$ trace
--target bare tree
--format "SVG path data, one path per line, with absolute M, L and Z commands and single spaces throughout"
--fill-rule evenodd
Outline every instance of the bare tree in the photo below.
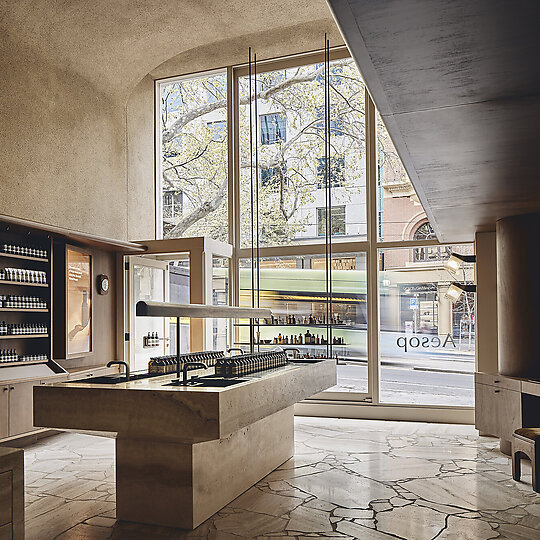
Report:
M 227 164 L 227 138 L 224 123 L 227 103 L 224 77 L 214 76 L 173 83 L 162 94 L 162 182 L 164 190 L 174 193 L 181 193 L 184 199 L 180 216 L 170 216 L 165 232 L 167 237 L 177 237 L 187 234 L 208 234 L 226 240 L 228 171 Z M 259 102 L 264 109 L 286 118 L 288 138 L 260 146 L 258 180 L 259 184 L 261 229 L 277 243 L 289 241 L 294 234 L 304 229 L 306 217 L 298 217 L 298 210 L 311 200 L 318 186 L 323 155 L 322 105 L 324 65 L 315 65 L 260 74 L 256 91 Z M 332 89 L 332 121 L 334 128 L 332 155 L 358 161 L 364 152 L 364 86 L 352 61 L 348 59 L 333 63 L 330 80 Z M 248 115 L 253 96 L 249 97 L 247 77 L 240 80 L 240 135 L 241 207 L 249 208 L 250 163 Z M 358 171 L 350 165 L 351 174 L 342 180 L 354 189 L 358 184 Z

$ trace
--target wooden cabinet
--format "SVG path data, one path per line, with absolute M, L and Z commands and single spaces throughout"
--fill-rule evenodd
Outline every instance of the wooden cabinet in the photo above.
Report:
M 22 540 L 24 537 L 24 454 L 23 450 L 0 447 L 0 540 Z
M 49 379 L 33 380 L 22 382 L 0 383 L 0 440 L 5 438 L 12 437 L 29 433 L 39 428 L 34 427 L 33 420 L 33 390 L 34 386 L 64 382 L 69 379 L 76 380 L 103 374 L 108 374 L 116 372 L 116 368 L 107 368 L 103 366 L 99 366 L 91 370 L 90 369 L 79 372 L 75 375 L 66 374 L 53 377 Z
M 8 383 L 4 383 L 0 385 L 0 438 L 12 437 L 33 431 L 35 429 L 33 425 L 33 388 L 39 381 L 32 382 Z
M 515 430 L 523 426 L 522 415 L 521 392 L 501 388 L 498 394 L 498 398 L 499 402 L 498 407 L 498 418 L 500 426 L 500 437 L 507 441 L 511 441 L 513 433 Z
M 475 388 L 475 426 L 481 433 L 495 436 L 499 436 L 499 427 L 498 422 L 500 401 L 498 397 L 497 389 L 489 385 L 476 383 Z
M 517 379 L 505 377 L 495 374 L 475 373 L 475 426 L 481 433 L 496 436 L 507 442 L 511 441 L 513 432 L 517 429 L 525 426 L 523 415 L 523 407 L 521 381 Z
M 9 433 L 9 385 L 3 384 L 0 387 L 0 438 L 8 437 Z
M 33 425 L 33 392 L 34 382 L 25 382 L 23 383 L 15 383 L 10 385 L 9 396 L 9 435 L 13 436 L 31 431 L 35 429 Z

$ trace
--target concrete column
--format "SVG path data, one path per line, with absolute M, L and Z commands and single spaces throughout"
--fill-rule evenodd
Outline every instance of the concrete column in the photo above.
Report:
M 540 362 L 538 358 L 540 325 L 540 290 L 538 279 L 540 268 L 540 250 L 537 249 L 538 237 L 540 230 L 540 213 L 508 217 L 498 221 L 496 230 L 497 260 L 497 290 L 499 370 L 502 375 L 526 378 L 540 379 Z

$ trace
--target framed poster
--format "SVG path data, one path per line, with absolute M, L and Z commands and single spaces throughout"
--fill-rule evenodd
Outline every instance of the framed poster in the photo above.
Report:
M 66 250 L 66 357 L 74 357 L 90 353 L 92 349 L 92 286 L 93 282 L 92 269 L 92 258 L 90 254 L 82 249 L 67 245 Z

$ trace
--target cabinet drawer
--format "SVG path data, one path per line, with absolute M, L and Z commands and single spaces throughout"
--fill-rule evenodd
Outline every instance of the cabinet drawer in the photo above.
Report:
M 0 473 L 0 526 L 11 523 L 12 519 L 12 474 L 10 470 L 6 472 Z M 0 539 L 3 538 L 0 534 Z
M 13 540 L 12 524 L 10 523 L 2 526 L 0 526 L 0 540 Z
M 487 373 L 479 372 L 475 372 L 475 382 L 481 384 L 487 385 L 491 385 L 510 390 L 519 391 L 521 390 L 521 380 L 507 377 L 496 374 Z
M 512 436 L 514 431 L 522 426 L 521 393 L 503 388 L 499 389 L 498 397 L 499 401 L 498 415 L 500 427 L 500 437 L 507 441 L 512 441 Z
M 10 385 L 9 426 L 9 436 L 15 436 L 35 430 L 33 423 L 33 388 L 36 383 L 32 382 L 25 382 L 23 383 L 15 383 Z
M 495 436 L 500 436 L 499 415 L 499 410 L 500 401 L 498 398 L 500 393 L 500 389 L 486 384 L 479 384 L 478 381 L 475 385 L 475 426 L 480 432 Z

